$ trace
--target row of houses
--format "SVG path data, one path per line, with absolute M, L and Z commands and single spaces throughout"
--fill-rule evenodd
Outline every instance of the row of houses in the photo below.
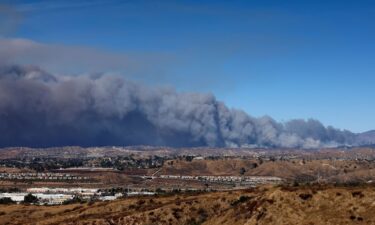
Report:
M 93 188 L 57 188 L 39 187 L 37 188 L 30 188 L 26 189 L 27 194 L 28 193 L 35 194 L 45 193 L 43 194 L 72 194 L 82 196 L 96 196 L 101 195 L 105 192 L 103 192 L 99 189 Z M 129 191 L 126 193 L 128 196 L 139 195 L 153 195 L 154 193 L 155 192 L 139 191 Z
M 33 195 L 38 198 L 39 205 L 40 204 L 54 205 L 63 204 L 65 201 L 73 199 L 74 195 L 64 194 L 52 194 L 38 193 Z M 0 199 L 3 198 L 9 198 L 13 201 L 19 203 L 24 201 L 24 197 L 30 193 L 0 193 Z
M 99 189 L 83 188 L 53 188 L 44 187 L 40 188 L 30 188 L 26 189 L 26 192 L 10 193 L 0 193 L 0 198 L 9 198 L 18 203 L 23 202 L 26 195 L 31 194 L 38 198 L 38 204 L 56 205 L 61 204 L 69 200 L 71 200 L 75 197 L 79 197 L 81 199 L 89 200 L 93 199 L 104 200 L 113 200 L 117 198 L 122 196 L 121 194 L 117 194 L 113 196 L 103 196 Z
M 242 182 L 243 183 L 260 184 L 273 183 L 280 183 L 284 180 L 278 177 L 268 176 L 194 176 L 172 175 L 160 175 L 159 178 L 166 179 L 175 179 L 190 180 L 194 180 L 212 182 L 223 182 L 238 183 Z
M 16 203 L 20 203 L 24 201 L 25 196 L 31 194 L 39 199 L 37 204 L 45 205 L 57 205 L 62 204 L 67 201 L 72 200 L 76 197 L 85 200 L 93 200 L 108 201 L 115 200 L 125 195 L 122 193 L 116 193 L 112 195 L 102 192 L 98 189 L 82 188 L 50 188 L 44 187 L 42 188 L 30 188 L 25 191 L 27 192 L 7 193 L 0 193 L 0 199 L 5 198 L 9 198 Z M 150 196 L 155 194 L 154 192 L 144 191 L 134 191 L 125 193 L 127 196 L 131 196 L 146 195 Z
M 52 181 L 63 180 L 67 181 L 70 180 L 86 180 L 90 179 L 88 177 L 84 177 L 67 174 L 61 173 L 0 173 L 0 180 L 48 180 Z
M 85 196 L 93 196 L 98 193 L 99 193 L 99 189 L 89 188 L 54 188 L 42 187 L 40 188 L 28 188 L 26 191 L 33 194 L 36 193 L 43 193 L 54 194 L 58 193 L 69 194 L 73 194 Z

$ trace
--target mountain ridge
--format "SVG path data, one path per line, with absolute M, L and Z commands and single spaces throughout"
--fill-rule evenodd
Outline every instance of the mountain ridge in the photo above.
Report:
M 371 145 L 375 144 L 375 130 L 371 130 L 357 134 L 356 141 L 357 144 L 362 145 Z

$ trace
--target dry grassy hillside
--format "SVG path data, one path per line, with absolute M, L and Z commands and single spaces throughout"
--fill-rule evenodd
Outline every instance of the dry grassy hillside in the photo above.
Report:
M 225 159 L 223 160 L 195 160 L 190 162 L 183 160 L 172 160 L 167 162 L 163 167 L 162 173 L 167 174 L 192 175 L 238 175 L 242 167 L 243 167 L 249 170 L 253 167 L 252 163 L 256 163 L 256 160 L 229 159 Z
M 131 198 L 108 202 L 99 202 L 92 204 L 77 204 L 62 206 L 36 206 L 14 205 L 2 206 L 0 212 L 0 224 L 90 224 L 94 225 L 115 224 L 183 224 L 187 225 L 202 224 L 238 225 L 287 224 L 315 225 L 326 224 L 375 224 L 375 187 L 350 188 L 338 187 L 316 187 L 264 187 L 256 189 L 238 191 L 168 196 Z
M 290 160 L 286 161 L 282 160 L 272 161 L 265 161 L 241 159 L 221 159 L 217 160 L 195 160 L 191 162 L 182 160 L 175 160 L 167 162 L 163 167 L 161 173 L 166 174 L 191 175 L 240 175 L 241 168 L 246 169 L 244 175 L 251 176 L 275 176 L 290 180 L 307 179 L 311 181 L 318 181 L 316 180 L 331 182 L 342 182 L 355 181 L 366 182 L 371 180 L 375 180 L 375 164 L 371 162 L 350 160 L 343 161 L 323 160 Z

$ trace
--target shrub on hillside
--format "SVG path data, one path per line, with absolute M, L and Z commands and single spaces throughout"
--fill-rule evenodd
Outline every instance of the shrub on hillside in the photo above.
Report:
M 24 203 L 38 203 L 38 198 L 30 193 L 24 197 Z
M 313 196 L 310 194 L 307 193 L 303 193 L 298 196 L 303 200 L 308 200 L 312 198 Z
M 243 203 L 251 199 L 251 197 L 247 196 L 240 196 L 240 198 L 236 200 L 231 203 L 232 206 L 239 205 L 237 204 Z
M 0 204 L 10 204 L 15 203 L 12 199 L 8 197 L 3 197 L 5 198 L 0 198 Z

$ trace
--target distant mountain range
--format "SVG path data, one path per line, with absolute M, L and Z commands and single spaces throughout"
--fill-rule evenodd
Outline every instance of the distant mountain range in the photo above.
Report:
M 369 131 L 357 134 L 356 141 L 357 144 L 362 145 L 374 145 L 375 143 L 375 130 L 370 130 L 372 131 Z

